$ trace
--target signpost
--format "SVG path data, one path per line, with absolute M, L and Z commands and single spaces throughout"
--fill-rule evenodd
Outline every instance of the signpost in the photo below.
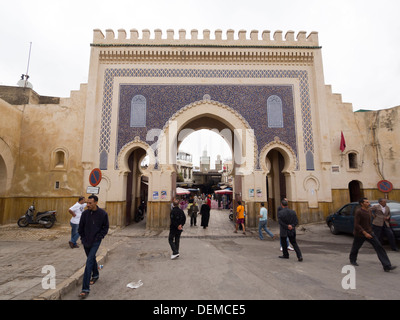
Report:
M 96 168 L 92 170 L 89 176 L 89 182 L 91 186 L 88 186 L 86 192 L 89 194 L 99 194 L 100 187 L 97 187 L 97 185 L 101 182 L 102 176 L 101 170 L 97 168 Z

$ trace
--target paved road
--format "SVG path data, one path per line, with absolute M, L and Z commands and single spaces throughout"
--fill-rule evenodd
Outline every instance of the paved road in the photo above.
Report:
M 119 300 L 165 299 L 170 300 L 195 300 L 202 299 L 213 300 L 314 299 L 336 300 L 341 299 L 399 299 L 400 269 L 400 253 L 388 251 L 392 264 L 399 268 L 389 273 L 384 272 L 371 246 L 366 242 L 360 252 L 358 261 L 360 266 L 355 268 L 356 276 L 356 289 L 342 289 L 342 280 L 347 274 L 342 273 L 343 266 L 347 265 L 353 236 L 331 234 L 325 224 L 304 225 L 298 231 L 298 242 L 303 253 L 304 261 L 299 263 L 292 252 L 289 260 L 279 259 L 279 240 L 259 240 L 255 230 L 249 230 L 246 235 L 233 233 L 233 224 L 229 221 L 227 211 L 212 210 L 210 227 L 206 229 L 186 225 L 181 240 L 181 256 L 175 260 L 170 259 L 171 252 L 167 240 L 168 231 L 149 231 L 144 228 L 144 221 L 121 229 L 112 229 L 103 241 L 98 255 L 105 267 L 100 271 L 100 279 L 92 288 L 88 300 L 112 299 Z M 68 245 L 69 226 L 58 225 L 49 230 L 42 228 L 19 228 L 14 225 L 0 226 L 0 299 L 5 300 L 38 298 L 43 299 L 60 298 L 64 300 L 75 300 L 80 291 L 82 273 L 85 260 L 83 249 L 70 249 Z M 43 275 L 42 270 L 44 265 L 51 265 L 55 267 L 57 288 L 53 290 L 45 290 L 42 286 Z M 143 281 L 143 286 L 137 289 L 127 288 L 127 283 Z M 278 230 L 277 222 L 271 222 L 270 228 L 275 234 Z
M 356 268 L 356 289 L 342 289 L 342 279 L 348 274 L 342 273 L 342 267 L 348 264 L 348 257 L 353 237 L 345 235 L 333 236 L 325 224 L 308 225 L 298 231 L 298 241 L 304 257 L 304 262 L 298 262 L 293 251 L 289 260 L 279 259 L 280 251 L 279 241 L 269 239 L 260 241 L 255 231 L 245 236 L 232 233 L 233 224 L 217 224 L 221 234 L 208 235 L 204 229 L 186 227 L 181 240 L 180 258 L 170 261 L 171 253 L 166 236 L 167 232 L 154 237 L 143 237 L 129 236 L 134 227 L 129 227 L 114 236 L 123 238 L 123 242 L 111 252 L 101 274 L 100 280 L 93 286 L 88 299 L 147 299 L 188 300 L 205 299 L 209 300 L 310 299 L 399 299 L 400 269 L 389 273 L 384 272 L 375 253 L 367 242 L 361 250 L 359 257 L 360 266 Z M 394 265 L 400 265 L 400 254 L 396 252 L 388 252 Z M 128 288 L 127 283 L 143 281 L 143 286 L 137 289 Z M 67 294 L 63 299 L 77 299 L 78 289 Z M 273 222 L 271 229 L 275 234 L 278 229 L 277 224 Z M 214 212 L 214 219 L 218 213 L 222 218 L 222 213 Z

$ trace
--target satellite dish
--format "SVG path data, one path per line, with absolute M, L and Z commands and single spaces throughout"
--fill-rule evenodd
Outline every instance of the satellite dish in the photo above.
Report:
M 17 86 L 22 87 L 26 87 L 32 89 L 33 89 L 33 86 L 29 81 L 21 79 L 21 81 L 20 79 L 17 83 Z
M 33 85 L 28 81 L 29 77 L 30 76 L 22 74 L 21 77 L 21 78 L 17 83 L 18 86 L 21 87 L 26 87 L 32 89 L 33 89 Z

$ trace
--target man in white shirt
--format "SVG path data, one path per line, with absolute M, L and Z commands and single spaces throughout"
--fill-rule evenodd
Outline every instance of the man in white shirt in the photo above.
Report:
M 71 231 L 71 239 L 69 242 L 70 247 L 73 248 L 77 248 L 79 247 L 76 242 L 78 240 L 79 236 L 78 229 L 81 215 L 84 210 L 86 206 L 86 200 L 85 198 L 81 196 L 75 204 L 70 208 L 69 207 L 69 212 L 72 216 L 71 221 L 70 219 Z
M 275 237 L 272 232 L 269 231 L 267 227 L 267 216 L 268 212 L 266 208 L 264 207 L 264 203 L 261 203 L 260 215 L 258 216 L 259 218 L 259 234 L 260 240 L 264 240 L 263 234 L 262 233 L 262 229 L 264 229 L 267 234 L 273 239 L 275 239 Z

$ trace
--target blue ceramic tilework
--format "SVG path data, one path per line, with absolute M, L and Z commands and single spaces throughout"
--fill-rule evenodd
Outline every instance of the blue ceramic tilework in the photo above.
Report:
M 120 85 L 120 111 L 117 148 L 117 153 L 122 146 L 138 135 L 145 142 L 147 130 L 154 128 L 162 129 L 168 119 L 178 110 L 186 105 L 202 99 L 205 94 L 209 94 L 211 99 L 224 104 L 238 111 L 248 122 L 254 130 L 258 145 L 260 149 L 276 136 L 289 145 L 297 153 L 293 98 L 292 86 L 219 85 Z M 114 77 L 192 77 L 215 78 L 298 78 L 300 84 L 301 112 L 303 132 L 303 137 L 305 152 L 309 151 L 314 152 L 308 81 L 308 72 L 301 70 L 225 70 L 167 69 L 120 69 L 114 68 L 105 70 L 99 153 L 110 151 L 110 127 Z M 147 101 L 147 128 L 130 128 L 129 124 L 131 99 L 138 94 L 144 95 Z M 267 99 L 272 94 L 278 95 L 282 100 L 283 104 L 284 128 L 267 128 Z
M 204 94 L 208 94 L 212 99 L 230 107 L 235 110 L 245 118 L 254 131 L 258 146 L 263 146 L 273 140 L 277 136 L 292 147 L 296 153 L 297 148 L 296 144 L 294 111 L 292 86 L 261 86 L 239 85 L 120 85 L 120 102 L 117 154 L 124 145 L 132 140 L 135 136 L 139 136 L 145 142 L 147 131 L 153 129 L 162 129 L 171 116 L 186 105 L 203 99 Z M 131 99 L 136 95 L 141 95 L 145 97 L 147 102 L 147 119 L 146 128 L 133 128 L 129 127 Z M 272 94 L 280 97 L 283 104 L 284 128 L 268 128 L 267 115 L 267 100 Z

